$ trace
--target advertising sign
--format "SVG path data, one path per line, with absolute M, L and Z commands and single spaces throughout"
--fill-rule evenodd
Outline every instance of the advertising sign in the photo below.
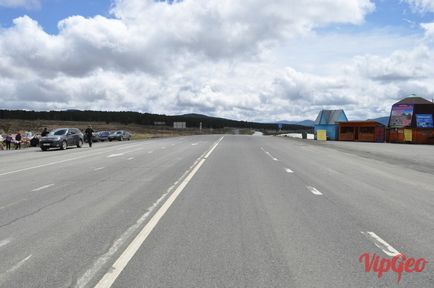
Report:
M 325 130 L 318 130 L 317 133 L 317 140 L 320 141 L 326 141 L 327 139 L 327 131 Z
M 411 124 L 413 113 L 413 105 L 406 105 L 402 104 L 404 105 L 394 105 L 392 109 L 391 117 L 390 122 L 390 127 L 398 127 L 396 128 L 402 127 L 406 127 L 411 126 Z
M 404 129 L 404 140 L 407 142 L 412 142 L 412 129 Z
M 176 129 L 186 129 L 186 122 L 173 122 L 173 128 Z
M 433 118 L 432 114 L 416 114 L 416 117 L 417 127 L 422 128 L 432 128 L 434 127 L 433 122 Z

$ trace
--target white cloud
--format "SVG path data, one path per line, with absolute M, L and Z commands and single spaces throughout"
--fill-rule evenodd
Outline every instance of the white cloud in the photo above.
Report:
M 40 7 L 40 1 L 38 0 L 0 0 L 0 6 L 7 7 L 23 7 L 29 9 L 37 8 Z
M 430 23 L 422 23 L 421 26 L 425 31 L 425 34 L 426 38 L 430 38 L 434 39 L 434 22 Z
M 386 47 L 390 50 L 403 42 L 408 47 L 408 37 L 389 37 L 389 33 L 377 34 L 370 38 L 365 35 L 352 37 L 337 34 L 325 40 L 320 34 L 314 34 L 316 29 L 339 23 L 360 25 L 375 6 L 368 0 L 259 0 L 231 1 L 186 0 L 172 5 L 146 0 L 119 0 L 114 3 L 111 18 L 99 16 L 88 18 L 75 15 L 59 22 L 59 34 L 49 35 L 33 20 L 26 16 L 16 19 L 12 27 L 0 31 L 0 97 L 3 108 L 52 109 L 70 108 L 89 109 L 134 110 L 158 113 L 184 113 L 195 112 L 240 119 L 260 120 L 313 118 L 322 107 L 343 107 L 355 117 L 387 115 L 390 103 L 400 96 L 414 92 L 433 95 L 434 90 L 429 80 L 434 74 L 429 64 L 433 59 L 433 51 L 422 45 L 386 55 L 354 57 L 344 49 L 360 52 L 367 51 L 359 47 L 370 44 L 368 39 L 374 39 L 372 54 Z M 307 49 L 313 42 L 304 42 L 298 51 L 287 49 L 296 56 L 287 58 L 282 56 L 288 43 L 296 43 L 312 36 L 324 45 L 329 45 L 329 53 L 322 49 Z M 313 68 L 317 63 L 323 70 L 307 69 L 299 62 L 308 62 Z M 333 64 L 328 67 L 319 65 L 321 60 Z M 309 61 L 317 51 L 320 56 Z
M 406 2 L 416 11 L 423 12 L 434 12 L 434 1 L 430 0 L 403 0 Z

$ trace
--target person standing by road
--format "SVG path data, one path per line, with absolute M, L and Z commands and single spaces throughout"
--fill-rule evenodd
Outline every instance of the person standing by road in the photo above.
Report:
M 48 135 L 49 133 L 47 128 L 44 128 L 44 129 L 41 134 L 41 137 L 44 137 Z
M 93 131 L 94 132 L 90 124 L 87 129 L 85 131 L 86 137 L 90 148 L 91 146 L 92 148 L 92 144 L 93 138 L 92 140 L 93 135 Z
M 7 150 L 11 150 L 11 147 L 12 137 L 8 134 L 5 139 L 6 149 Z
M 21 143 L 22 137 L 20 133 L 18 132 L 15 137 L 15 150 L 20 149 L 21 149 Z

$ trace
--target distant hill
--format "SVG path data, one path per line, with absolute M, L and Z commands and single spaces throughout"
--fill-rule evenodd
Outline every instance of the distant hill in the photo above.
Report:
M 386 126 L 388 125 L 389 121 L 389 116 L 384 116 L 386 117 L 381 117 L 373 119 L 369 119 L 369 120 L 374 121 L 376 121 Z
M 309 127 L 313 127 L 314 125 L 314 121 L 312 120 L 304 120 L 302 121 L 279 121 L 275 123 L 280 124 L 287 124 L 291 125 L 291 124 L 304 126 Z
M 299 125 L 309 127 L 314 127 L 315 123 L 313 120 L 294 121 L 288 121 L 282 120 L 284 121 L 279 121 L 275 123 L 278 124 L 282 124 L 295 125 Z M 387 126 L 389 122 L 389 116 L 384 116 L 386 117 L 381 117 L 373 119 L 367 119 L 371 121 L 376 121 L 383 124 L 383 125 Z
M 180 117 L 195 118 L 212 118 L 214 117 L 210 117 L 206 115 L 194 113 L 189 113 L 191 114 L 183 114 L 178 116 Z

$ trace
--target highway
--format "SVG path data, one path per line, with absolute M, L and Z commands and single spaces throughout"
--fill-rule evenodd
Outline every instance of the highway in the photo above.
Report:
M 423 287 L 434 287 L 434 146 L 422 146 L 364 143 L 324 143 L 266 136 L 204 135 L 139 141 L 95 144 L 93 148 L 86 147 L 57 151 L 42 152 L 36 149 L 0 153 L 0 287 L 78 287 L 119 288 L 148 287 Z M 365 253 L 390 260 L 401 253 L 416 259 L 423 258 L 428 262 L 422 272 L 402 272 L 399 286 L 397 274 L 391 270 L 378 279 L 377 272 L 365 272 L 365 264 L 358 260 Z

